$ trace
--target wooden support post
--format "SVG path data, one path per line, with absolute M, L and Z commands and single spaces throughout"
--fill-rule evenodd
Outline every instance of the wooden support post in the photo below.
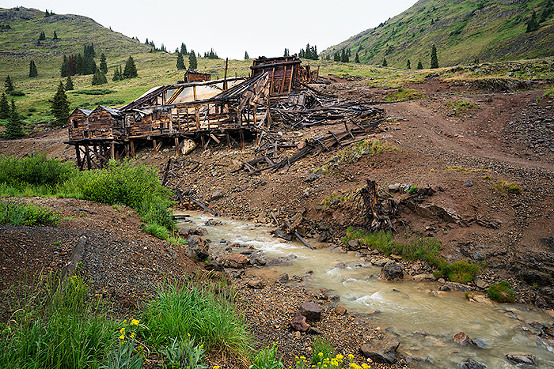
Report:
M 197 99 L 196 86 L 193 86 L 193 97 L 196 102 Z
M 272 73 L 270 83 L 270 94 L 274 93 L 273 92 L 274 81 L 275 67 L 272 69 Z
M 227 145 L 227 151 L 229 151 L 231 147 L 230 138 L 229 132 L 226 133 Z
M 80 156 L 79 145 L 77 144 L 75 145 L 76 157 L 76 161 L 77 167 L 81 168 L 81 160 Z
M 198 130 L 200 130 L 200 126 L 199 113 L 198 108 L 199 107 L 195 106 L 195 112 L 196 128 Z
M 241 144 L 241 151 L 244 151 L 245 150 L 244 133 L 242 129 L 240 129 L 239 132 Z
M 224 91 L 228 89 L 227 79 L 228 65 L 228 58 L 226 58 L 225 65 L 224 80 L 223 85 L 223 89 Z
M 135 156 L 135 150 L 134 141 L 132 140 L 129 141 L 130 150 L 130 154 L 133 159 Z
M 205 150 L 206 142 L 204 134 L 201 134 L 201 143 L 203 150 Z
M 280 94 L 284 92 L 283 91 L 285 86 L 285 82 L 287 74 L 287 66 L 285 65 L 283 73 L 283 78 L 279 91 Z
M 175 155 L 178 156 L 179 156 L 179 138 L 177 137 L 175 137 Z
M 255 103 L 253 106 L 253 124 L 255 127 L 256 123 L 256 118 L 257 106 Z
M 291 69 L 289 83 L 287 92 L 290 93 L 292 86 L 293 81 L 294 71 L 296 67 L 294 66 L 293 65 Z
M 154 138 L 153 142 L 154 154 L 156 155 L 158 154 L 157 147 L 157 142 Z
M 110 159 L 114 160 L 115 158 L 115 143 L 112 141 L 110 144 Z
M 87 162 L 87 166 L 90 171 L 91 168 L 91 160 L 90 156 L 89 147 L 88 145 L 85 145 L 85 154 Z

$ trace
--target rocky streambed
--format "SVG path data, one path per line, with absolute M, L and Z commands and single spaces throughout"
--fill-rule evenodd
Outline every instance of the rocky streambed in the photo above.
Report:
M 545 369 L 554 366 L 554 318 L 538 309 L 518 304 L 496 304 L 472 286 L 436 280 L 423 263 L 405 263 L 398 257 L 385 258 L 376 251 L 348 252 L 339 246 L 313 249 L 274 237 L 267 226 L 221 218 L 211 219 L 206 215 L 192 213 L 180 225 L 182 234 L 189 236 L 189 256 L 211 260 L 205 267 L 222 270 L 232 277 L 239 294 L 237 301 L 259 340 L 266 344 L 277 341 L 286 360 L 292 363 L 295 355 L 308 352 L 312 342 L 319 335 L 326 337 L 340 352 L 356 354 L 359 359 L 372 361 L 388 367 L 479 368 L 510 368 L 525 364 Z

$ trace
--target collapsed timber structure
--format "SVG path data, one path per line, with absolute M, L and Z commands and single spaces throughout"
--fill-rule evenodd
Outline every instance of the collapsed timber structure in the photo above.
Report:
M 130 156 L 134 158 L 137 145 L 151 144 L 156 155 L 164 141 L 174 145 L 176 155 L 185 152 L 185 140 L 190 139 L 206 148 L 210 142 L 225 143 L 229 149 L 232 142 L 238 143 L 244 151 L 245 137 L 255 137 L 259 146 L 263 138 L 267 141 L 273 115 L 291 125 L 293 129 L 308 125 L 314 115 L 322 119 L 336 119 L 347 110 L 345 106 L 337 106 L 327 101 L 324 105 L 312 92 L 309 96 L 300 92 L 319 77 L 319 68 L 312 72 L 309 66 L 302 66 L 299 58 L 293 56 L 278 58 L 259 58 L 254 61 L 249 78 L 227 78 L 227 66 L 224 79 L 212 80 L 209 75 L 188 70 L 182 83 L 155 87 L 130 103 L 118 109 L 100 106 L 92 111 L 80 108 L 75 109 L 69 118 L 69 139 L 67 143 L 75 147 L 77 164 L 80 169 L 102 168 L 110 159 L 117 159 Z M 364 107 L 342 116 L 349 119 L 373 108 Z M 299 115 L 300 121 L 290 118 Z M 292 106 L 290 114 L 286 110 Z

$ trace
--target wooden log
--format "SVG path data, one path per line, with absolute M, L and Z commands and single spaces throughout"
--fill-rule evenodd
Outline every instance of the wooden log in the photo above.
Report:
M 135 150 L 134 141 L 132 140 L 129 141 L 130 150 L 130 154 L 133 159 L 135 156 Z
M 171 165 L 171 160 L 172 162 L 171 156 L 168 160 L 168 161 L 165 168 L 164 175 L 162 181 L 162 186 L 166 186 L 165 185 L 167 182 L 169 172 Z
M 175 153 L 176 157 L 179 156 L 179 138 L 177 137 L 175 137 Z

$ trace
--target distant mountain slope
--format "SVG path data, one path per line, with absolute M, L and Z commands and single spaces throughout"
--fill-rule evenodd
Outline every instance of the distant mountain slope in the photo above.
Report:
M 325 50 L 322 55 L 330 55 L 332 60 L 334 53 L 343 49 L 350 52 L 352 62 L 357 52 L 362 63 L 381 64 L 385 57 L 389 66 L 405 68 L 409 58 L 413 69 L 421 59 L 424 68 L 429 68 L 431 47 L 434 43 L 437 47 L 440 66 L 452 65 L 471 62 L 477 59 L 481 61 L 510 60 L 554 55 L 554 18 L 552 0 L 496 0 L 492 1 L 476 0 L 420 0 L 411 8 L 376 27 L 365 31 L 339 44 Z M 527 23 L 530 18 L 535 10 L 538 20 L 545 12 L 546 18 L 540 24 L 537 31 L 527 32 Z
M 146 52 L 150 51 L 150 46 L 144 45 L 138 41 L 104 27 L 90 18 L 77 15 L 55 15 L 46 16 L 45 12 L 34 9 L 20 8 L 0 9 L 0 56 L 26 57 L 41 58 L 39 57 L 59 56 L 70 53 L 83 52 L 83 45 L 93 43 L 97 49 L 109 55 L 127 55 Z M 45 33 L 46 39 L 38 42 L 41 31 Z M 53 40 L 54 32 L 58 35 L 58 40 Z

